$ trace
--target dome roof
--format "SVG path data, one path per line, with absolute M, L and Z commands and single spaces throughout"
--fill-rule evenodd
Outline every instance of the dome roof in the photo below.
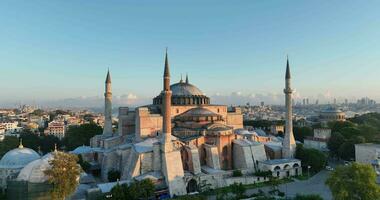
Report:
M 21 146 L 8 152 L 4 155 L 0 161 L 0 168 L 22 168 L 28 164 L 29 163 L 40 158 L 40 156 L 38 153 L 31 149 L 22 147 L 22 145 L 19 145 Z
M 195 107 L 197 108 L 193 108 L 180 115 L 181 116 L 217 116 L 219 115 L 205 108 L 201 107 Z
M 76 150 L 71 151 L 71 153 L 75 154 L 79 154 L 92 153 L 94 151 L 93 148 L 89 147 L 91 146 L 86 146 L 82 145 L 84 146 L 80 146 L 75 149 Z
M 331 106 L 321 111 L 324 113 L 340 113 L 343 111 L 335 107 Z
M 174 84 L 170 86 L 171 91 L 173 96 L 202 96 L 204 95 L 202 91 L 195 86 L 189 83 L 181 82 Z
M 49 161 L 53 159 L 54 157 L 53 153 L 48 153 L 50 154 L 47 154 L 41 158 L 33 161 L 26 165 L 20 172 L 16 180 L 21 181 L 26 181 L 34 183 L 42 183 L 46 181 L 47 181 L 48 177 L 45 175 L 44 171 L 50 168 L 51 167 Z

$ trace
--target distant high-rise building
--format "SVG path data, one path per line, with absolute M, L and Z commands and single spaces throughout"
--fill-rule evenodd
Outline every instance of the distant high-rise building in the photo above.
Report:
M 345 105 L 348 105 L 348 99 L 345 99 Z
M 309 105 L 309 98 L 306 99 L 306 104 Z
M 304 97 L 303 101 L 302 105 L 303 104 L 304 107 L 306 104 L 306 99 Z
M 337 104 L 337 100 L 338 99 L 334 98 L 334 104 Z
M 319 100 L 317 99 L 315 103 L 317 106 L 319 104 Z
M 264 102 L 265 101 L 261 101 L 260 105 L 263 107 L 265 105 Z

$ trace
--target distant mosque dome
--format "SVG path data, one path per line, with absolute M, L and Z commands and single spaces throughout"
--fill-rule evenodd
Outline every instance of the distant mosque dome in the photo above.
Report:
M 320 112 L 320 119 L 322 122 L 335 121 L 345 121 L 345 113 L 341 110 L 335 107 L 331 106 L 328 107 Z
M 45 175 L 44 171 L 51 168 L 51 166 L 49 162 L 50 161 L 54 159 L 54 153 L 50 153 L 48 154 L 47 154 L 41 158 L 33 161 L 26 165 L 20 172 L 16 180 L 19 181 L 25 181 L 33 183 L 42 183 L 46 182 L 49 178 Z
M 40 158 L 40 155 L 32 149 L 26 148 L 21 145 L 19 147 L 8 152 L 4 155 L 0 161 L 0 169 L 3 168 L 13 169 L 22 168 L 28 164 L 29 163 Z
M 185 83 L 182 79 L 177 83 L 171 85 L 170 88 L 172 92 L 172 97 L 171 99 L 172 105 L 206 105 L 210 104 L 210 100 L 209 97 L 205 96 L 203 92 L 200 89 L 193 85 L 189 83 L 188 78 L 187 76 Z M 153 99 L 153 104 L 157 105 L 161 105 L 162 103 L 162 98 L 163 94 L 161 92 L 158 96 Z

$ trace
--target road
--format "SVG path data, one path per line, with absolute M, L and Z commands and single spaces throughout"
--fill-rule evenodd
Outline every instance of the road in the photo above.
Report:
M 302 181 L 295 179 L 294 178 L 294 182 L 290 182 L 285 184 L 279 185 L 279 190 L 285 193 L 287 197 L 295 197 L 297 193 L 298 194 L 317 194 L 321 196 L 324 200 L 332 200 L 332 195 L 330 189 L 325 184 L 325 182 L 327 178 L 329 173 L 327 170 L 323 170 L 312 177 L 310 179 Z M 271 187 L 266 187 L 252 189 L 248 189 L 245 194 L 249 196 L 255 193 L 259 193 L 258 192 L 259 189 L 265 192 L 271 191 Z M 211 196 L 207 199 L 211 200 L 215 200 L 217 196 Z

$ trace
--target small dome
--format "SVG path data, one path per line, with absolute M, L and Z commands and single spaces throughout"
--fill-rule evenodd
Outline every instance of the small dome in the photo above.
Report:
M 33 161 L 26 165 L 20 172 L 17 178 L 18 181 L 27 181 L 33 183 L 41 183 L 46 182 L 48 178 L 45 174 L 44 171 L 50 168 L 51 167 L 49 161 L 53 159 L 54 157 L 53 153 L 48 153 L 50 154 L 47 154 L 41 158 Z
M 4 155 L 0 161 L 0 168 L 22 168 L 28 164 L 29 163 L 40 158 L 40 156 L 38 153 L 31 149 L 22 147 L 22 145 L 19 146 L 21 147 L 12 150 L 8 152 Z
M 93 148 L 89 147 L 91 146 L 86 146 L 82 145 L 84 146 L 80 146 L 75 149 L 72 151 L 71 152 L 71 153 L 79 155 L 77 154 L 83 154 L 90 153 L 94 152 Z
M 170 86 L 171 92 L 172 90 L 172 95 L 179 96 L 202 96 L 204 95 L 202 91 L 195 86 L 191 84 L 183 82 L 179 82 L 179 83 L 174 84 Z

